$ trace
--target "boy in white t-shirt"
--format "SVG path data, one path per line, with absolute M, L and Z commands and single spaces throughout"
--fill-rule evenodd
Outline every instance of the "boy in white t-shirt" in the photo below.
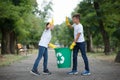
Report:
M 46 74 L 51 74 L 51 71 L 50 73 L 47 67 L 48 59 L 48 48 L 47 50 L 48 46 L 48 45 L 51 39 L 52 35 L 51 34 L 51 30 L 55 27 L 49 23 L 47 23 L 46 26 L 46 28 L 43 33 L 39 42 L 39 50 L 38 55 L 34 63 L 32 70 L 29 72 L 35 75 L 40 75 L 40 73 L 39 73 L 37 68 L 38 68 L 39 63 L 42 57 L 44 58 L 43 65 L 43 73 Z
M 77 60 L 78 52 L 80 49 L 82 57 L 84 61 L 85 67 L 85 71 L 82 72 L 81 75 L 90 75 L 91 74 L 89 68 L 89 64 L 85 49 L 85 44 L 84 33 L 82 24 L 80 22 L 80 15 L 79 14 L 75 14 L 74 16 L 73 14 L 72 20 L 74 24 L 72 26 L 69 22 L 67 25 L 71 28 L 74 28 L 74 41 L 76 44 L 73 50 L 73 67 L 71 72 L 68 72 L 68 74 L 78 74 L 77 67 Z

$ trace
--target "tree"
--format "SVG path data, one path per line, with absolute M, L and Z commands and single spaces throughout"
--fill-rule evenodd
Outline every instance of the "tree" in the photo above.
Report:
M 52 14 L 50 13 L 53 11 L 52 6 L 53 5 L 52 1 L 45 1 L 45 0 L 41 3 L 41 7 L 40 10 L 38 6 L 35 10 L 35 14 L 38 14 L 41 20 L 42 18 L 45 22 L 46 21 L 50 18 L 51 18 Z
M 120 64 L 120 48 L 119 50 L 120 44 L 120 36 L 119 38 L 120 34 L 120 28 L 118 28 L 113 34 L 114 38 L 115 36 L 117 40 L 117 44 L 116 47 L 118 47 L 118 51 L 117 55 L 115 59 L 115 62 L 119 62 Z
M 53 31 L 53 35 L 52 42 L 54 43 L 58 43 L 62 46 L 66 47 L 70 47 L 69 46 L 72 42 L 74 38 L 73 37 L 73 30 L 68 28 L 65 23 L 60 24 L 62 25 L 56 25 L 54 30 Z
M 0 8 L 1 11 L 0 16 L 0 21 L 1 19 L 0 24 L 1 27 L 0 27 L 2 34 L 2 47 L 1 52 L 2 54 L 6 53 L 10 53 L 11 49 L 10 48 L 10 44 L 11 46 L 10 39 L 11 41 L 10 35 L 12 35 L 13 30 L 11 29 L 15 28 L 13 26 L 13 22 L 16 20 L 15 17 L 18 18 L 17 11 L 18 8 L 15 8 L 11 3 L 7 2 L 1 2 L 0 5 L 1 5 Z M 7 3 L 9 7 L 4 6 L 6 5 Z M 13 11 L 16 11 L 14 13 L 13 15 Z M 12 11 L 10 10 L 11 8 L 12 10 Z M 10 18 L 11 16 L 11 20 Z
M 108 33 L 105 31 L 105 27 L 103 23 L 102 16 L 103 18 L 102 13 L 100 9 L 99 2 L 98 1 L 94 1 L 94 7 L 96 11 L 96 14 L 98 18 L 97 18 L 99 25 L 100 29 L 103 39 L 105 47 L 104 49 L 105 55 L 109 55 L 110 49 L 110 42 Z
M 22 18 L 23 15 L 28 14 L 32 12 L 33 6 L 35 3 L 35 1 L 33 0 L 29 1 L 29 0 L 26 1 L 22 0 L 21 1 L 15 0 L 6 0 L 8 1 L 1 0 L 0 3 L 1 7 L 0 5 L 0 26 L 1 26 L 0 28 L 2 36 L 2 42 L 1 40 L 2 47 L 1 52 L 2 54 L 15 53 L 16 37 L 17 36 L 16 33 L 17 33 L 16 30 L 16 29 L 22 29 L 21 26 L 18 25 L 23 24 L 24 20 Z M 19 30 L 17 30 L 17 31 L 21 31 Z M 7 3 L 7 7 L 6 5 Z M 20 23 L 21 22 L 23 23 Z M 21 24 L 18 24 L 19 23 Z

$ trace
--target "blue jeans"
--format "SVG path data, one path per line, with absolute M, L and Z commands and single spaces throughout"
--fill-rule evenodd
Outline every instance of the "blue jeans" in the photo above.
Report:
M 42 59 L 42 55 L 44 58 L 43 65 L 44 71 L 47 70 L 48 57 L 48 49 L 46 47 L 40 46 L 39 47 L 39 52 L 37 57 L 34 63 L 33 69 L 31 70 L 37 71 L 38 69 L 37 70 L 40 60 Z
M 77 71 L 77 58 L 79 49 L 80 49 L 82 57 L 84 61 L 85 66 L 85 70 L 89 71 L 89 66 L 88 59 L 86 53 L 85 46 L 85 42 L 80 42 L 78 43 L 77 41 L 76 45 L 73 50 L 73 66 L 72 70 L 75 71 Z

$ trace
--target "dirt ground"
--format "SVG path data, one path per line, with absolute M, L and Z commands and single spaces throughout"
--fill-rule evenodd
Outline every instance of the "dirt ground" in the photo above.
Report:
M 66 73 L 72 70 L 70 69 L 72 68 L 61 69 L 57 68 L 56 61 L 55 53 L 54 50 L 49 50 L 49 61 L 48 65 L 49 69 L 52 73 L 52 75 L 46 75 L 42 74 L 42 59 L 39 66 L 39 70 L 41 74 L 40 76 L 35 76 L 31 74 L 30 75 L 30 71 L 33 65 L 35 59 L 37 55 L 38 54 L 33 54 L 28 57 L 28 58 L 14 63 L 8 66 L 4 66 L 0 67 L 0 80 L 120 80 L 120 64 L 109 61 L 97 59 L 93 57 L 89 57 L 90 67 L 91 71 L 91 75 L 89 76 L 81 76 L 81 73 L 84 69 L 84 64 L 82 59 L 80 55 L 78 58 L 78 70 L 79 74 L 77 75 L 67 75 Z

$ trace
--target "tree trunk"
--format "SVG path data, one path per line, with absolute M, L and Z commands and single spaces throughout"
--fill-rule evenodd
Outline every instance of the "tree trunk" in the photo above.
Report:
M 94 7 L 96 11 L 96 14 L 98 18 L 99 27 L 103 38 L 104 45 L 104 49 L 105 55 L 109 55 L 110 53 L 110 43 L 108 34 L 105 30 L 102 19 L 101 20 L 102 16 L 102 15 L 100 11 L 99 3 L 95 1 L 94 2 Z
M 88 29 L 87 32 L 87 52 L 94 52 L 93 47 L 92 39 L 92 35 Z
M 10 52 L 13 54 L 15 54 L 16 45 L 16 41 L 15 32 L 13 30 L 10 34 Z
M 120 51 L 118 51 L 118 53 L 115 59 L 115 63 L 116 62 L 120 63 Z
M 10 54 L 10 45 L 9 47 L 10 43 L 9 44 L 10 41 L 9 30 L 2 28 L 2 32 L 1 30 L 2 34 L 2 38 L 1 47 L 1 54 Z

